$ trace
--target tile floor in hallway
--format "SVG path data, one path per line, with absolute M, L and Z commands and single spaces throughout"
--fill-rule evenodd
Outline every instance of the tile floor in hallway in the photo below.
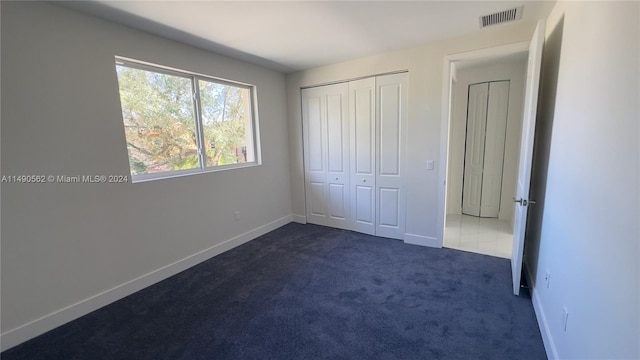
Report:
M 501 220 L 494 218 L 481 218 L 467 215 L 447 214 L 444 241 L 444 247 L 499 257 L 506 258 L 511 258 L 513 234 L 511 221 Z

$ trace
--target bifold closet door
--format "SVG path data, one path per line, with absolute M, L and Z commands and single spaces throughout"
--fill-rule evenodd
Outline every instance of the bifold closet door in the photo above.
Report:
M 319 87 L 302 90 L 303 131 L 307 222 L 352 230 L 373 235 L 399 239 L 404 237 L 405 211 L 404 162 L 407 131 L 407 73 L 373 77 L 347 83 Z
M 467 112 L 467 120 L 463 182 L 463 194 L 462 213 L 482 217 L 498 217 L 501 193 L 504 157 L 504 151 L 509 94 L 509 81 L 500 81 L 496 82 L 469 85 L 469 90 Z
M 408 90 L 407 73 L 401 73 L 376 77 L 376 217 L 376 235 L 390 238 L 403 239 L 405 227 L 405 207 L 406 200 L 404 180 L 406 173 L 404 160 L 406 156 L 407 123 L 408 119 L 407 113 L 408 103 L 407 96 Z
M 376 109 L 375 105 L 376 99 L 376 82 L 374 77 L 350 82 L 349 87 L 350 136 L 351 198 L 352 230 L 372 235 L 376 234 L 376 149 Z
M 483 176 L 480 206 L 480 217 L 488 217 L 497 218 L 499 215 L 502 187 L 505 143 L 509 97 L 510 81 L 489 82 L 489 96 L 487 110 L 487 120 L 485 142 Z
M 305 182 L 307 222 L 322 225 L 346 229 L 350 229 L 349 162 L 348 94 L 348 84 L 345 83 L 302 90 L 303 134 L 305 169 Z
M 480 216 L 480 206 L 484 161 L 485 139 L 487 113 L 488 83 L 482 83 L 469 86 L 468 95 L 466 137 L 463 182 L 463 196 L 462 213 L 475 216 Z

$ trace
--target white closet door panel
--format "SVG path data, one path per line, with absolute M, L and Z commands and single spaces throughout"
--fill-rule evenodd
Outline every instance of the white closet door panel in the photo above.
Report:
M 307 133 L 308 135 L 307 139 L 308 169 L 311 171 L 324 171 L 324 136 L 323 122 L 321 112 L 321 94 L 307 97 L 306 116 Z
M 486 136 L 484 154 L 483 178 L 482 183 L 480 213 L 480 217 L 498 217 L 500 206 L 504 158 L 504 149 L 506 138 L 507 117 L 509 98 L 509 81 L 489 82 L 489 93 L 487 113 Z
M 326 116 L 324 108 L 324 90 L 319 88 L 302 89 L 303 134 L 305 173 L 305 189 L 307 222 L 322 225 L 327 225 L 326 185 Z
M 373 202 L 375 198 L 374 189 L 372 186 L 364 186 L 356 185 L 354 194 L 356 198 L 354 205 L 354 220 L 356 224 L 353 229 L 357 231 L 364 232 L 371 234 L 375 233 L 374 223 L 375 219 L 375 207 Z M 372 228 L 368 231 L 363 231 L 362 228 Z
M 351 229 L 355 231 L 375 235 L 375 213 L 376 209 L 375 180 L 375 77 L 349 82 L 349 110 L 351 162 L 351 202 L 352 220 Z
M 308 214 L 315 218 L 316 217 L 320 217 L 324 219 L 326 217 L 325 204 L 325 182 L 318 182 L 310 181 L 307 185 L 307 205 L 309 210 Z
M 467 121 L 464 170 L 463 179 L 463 196 L 462 213 L 476 216 L 480 216 L 480 207 L 483 176 L 486 123 L 487 113 L 488 83 L 469 85 L 467 116 Z
M 375 119 L 374 115 L 375 109 L 375 78 L 360 80 L 352 91 L 352 103 L 353 109 L 352 113 L 353 127 L 353 144 L 355 173 L 363 175 L 374 175 L 375 157 Z
M 377 220 L 376 235 L 380 236 L 400 239 L 404 238 L 405 210 L 405 192 L 404 177 L 406 177 L 403 160 L 406 156 L 407 120 L 407 73 L 395 74 L 376 77 L 376 127 L 377 131 L 376 152 L 377 157 L 376 180 L 376 193 L 378 197 L 376 207 Z
M 400 204 L 400 190 L 397 188 L 384 188 L 380 187 L 379 192 L 380 211 L 379 218 L 380 219 L 379 226 L 380 228 L 384 228 L 392 231 L 397 230 L 400 226 L 399 212 Z
M 334 184 L 329 184 L 329 193 L 328 191 L 329 199 L 329 217 L 334 220 L 346 221 L 347 214 L 347 210 L 346 206 L 348 204 L 344 202 L 346 190 L 345 185 L 341 184 Z
M 349 158 L 348 89 L 348 83 L 324 86 L 325 94 L 324 102 L 325 106 L 327 133 L 327 170 L 326 174 L 327 184 L 327 200 L 328 210 L 327 225 L 334 227 L 346 229 L 350 229 L 350 198 L 349 194 L 350 174 Z
M 328 145 L 327 149 L 328 155 L 328 168 L 330 172 L 344 173 L 345 169 L 345 163 L 350 160 L 345 157 L 348 144 L 348 137 L 345 132 L 347 119 L 343 115 L 343 101 L 346 101 L 341 94 L 329 94 L 326 98 L 327 126 L 328 128 Z
M 463 199 L 463 213 L 470 215 L 479 216 L 480 203 L 481 199 L 482 177 L 482 173 L 479 172 L 477 173 L 470 172 L 464 179 L 465 183 L 464 190 L 467 192 L 464 192 L 465 197 Z
M 402 115 L 402 110 L 400 105 L 402 88 L 401 84 L 390 83 L 392 84 L 384 85 L 378 87 L 380 101 L 379 106 L 380 115 L 379 118 L 380 140 L 380 150 L 378 154 L 380 159 L 380 174 L 385 175 L 392 175 L 399 176 L 400 152 L 401 141 L 400 134 L 400 118 Z
M 311 223 L 344 228 L 348 228 L 349 218 L 349 188 L 348 143 L 349 139 L 348 130 L 348 84 L 333 85 L 307 89 L 302 90 L 303 131 L 305 170 L 306 207 L 307 221 Z

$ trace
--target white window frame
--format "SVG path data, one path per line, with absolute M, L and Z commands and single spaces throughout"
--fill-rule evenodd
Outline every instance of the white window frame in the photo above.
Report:
M 208 173 L 257 166 L 262 164 L 261 158 L 258 113 L 257 90 L 255 85 L 230 80 L 160 65 L 124 57 L 115 56 L 115 65 L 120 66 L 190 79 L 192 84 L 196 134 L 199 160 L 200 167 L 186 170 L 175 170 L 157 173 L 131 175 L 132 183 L 144 182 L 148 181 L 173 178 L 197 174 Z M 253 146 L 254 160 L 243 163 L 207 167 L 205 157 L 202 115 L 201 113 L 199 80 L 247 89 L 249 93 L 251 135 L 253 139 Z M 127 162 L 131 172 L 131 164 L 127 155 Z

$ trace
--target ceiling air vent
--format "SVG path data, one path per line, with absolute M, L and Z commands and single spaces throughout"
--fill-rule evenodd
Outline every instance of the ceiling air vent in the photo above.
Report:
M 483 28 L 490 26 L 504 23 L 521 19 L 523 6 L 518 7 L 502 11 L 480 17 L 480 27 Z

